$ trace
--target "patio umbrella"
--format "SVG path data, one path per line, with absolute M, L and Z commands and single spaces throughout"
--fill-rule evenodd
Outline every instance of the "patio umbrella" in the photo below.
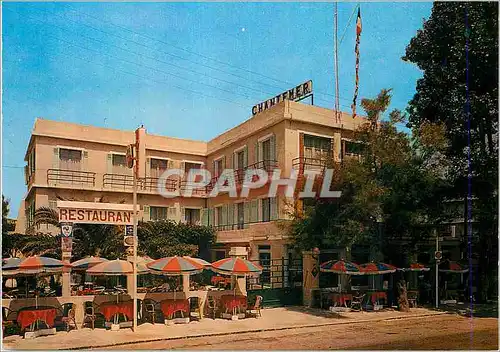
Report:
M 39 274 L 49 273 L 58 273 L 62 272 L 64 267 L 71 267 L 71 264 L 65 263 L 59 260 L 53 258 L 38 256 L 31 256 L 26 258 L 18 260 L 14 260 L 17 258 L 11 258 L 11 260 L 6 260 L 4 265 L 2 267 L 2 274 L 6 276 L 21 275 L 35 275 L 36 278 Z M 37 308 L 38 306 L 38 293 L 35 291 L 35 302 Z
M 262 273 L 263 269 L 260 265 L 253 263 L 248 260 L 236 257 L 230 258 L 225 258 L 215 262 L 211 265 L 210 269 L 217 273 L 222 274 L 236 276 L 257 275 Z M 234 286 L 234 296 L 236 289 Z
M 89 256 L 82 259 L 73 262 L 72 265 L 73 270 L 86 270 L 94 266 L 95 265 L 108 261 L 108 259 L 103 258 L 99 257 Z
M 364 275 L 359 265 L 355 263 L 351 262 L 347 262 L 343 260 L 336 261 L 332 260 L 321 264 L 320 269 L 321 272 L 330 272 L 339 274 L 358 275 Z
M 320 269 L 321 272 L 329 272 L 338 274 L 357 275 L 364 275 L 364 272 L 362 272 L 360 267 L 358 264 L 351 262 L 347 262 L 342 259 L 337 261 L 335 260 L 331 260 L 321 264 Z M 342 291 L 342 286 L 340 286 L 340 291 Z
M 460 273 L 466 273 L 470 270 L 469 269 L 462 266 L 458 263 L 453 261 L 447 260 L 446 260 L 439 265 L 439 272 Z
M 378 275 L 390 273 L 394 273 L 397 269 L 398 268 L 394 266 L 389 264 L 377 262 L 378 263 L 372 262 L 360 265 L 361 270 L 364 274 L 371 275 Z
M 172 257 L 167 257 L 158 259 L 151 262 L 147 264 L 147 268 L 149 268 L 152 273 L 165 275 L 170 276 L 179 276 L 185 274 L 193 275 L 201 272 L 205 269 L 206 265 L 199 261 L 203 260 L 196 258 L 192 258 L 188 256 L 178 257 L 177 255 Z M 174 301 L 175 299 L 176 292 L 174 289 Z
M 195 258 L 187 256 L 182 257 L 184 258 L 188 258 L 204 266 L 205 267 L 210 267 L 212 264 L 200 258 Z

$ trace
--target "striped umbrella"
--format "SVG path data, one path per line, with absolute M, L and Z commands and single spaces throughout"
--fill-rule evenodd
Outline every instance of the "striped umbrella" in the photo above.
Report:
M 107 259 L 98 257 L 90 256 L 89 256 L 71 263 L 72 264 L 73 270 L 86 270 L 95 265 L 99 264 L 103 262 L 107 262 L 109 260 Z
M 377 275 L 391 273 L 393 273 L 398 269 L 394 266 L 389 264 L 383 263 L 377 263 L 371 262 L 364 264 L 360 265 L 361 271 L 366 274 L 371 275 Z
M 93 275 L 118 276 L 121 275 L 133 274 L 133 268 L 132 263 L 128 262 L 128 261 L 116 259 L 103 262 L 94 266 L 86 271 L 88 274 Z M 146 266 L 142 265 L 142 267 L 138 262 L 137 266 L 138 266 L 137 274 L 144 274 L 149 272 Z
M 176 256 L 172 257 L 167 257 L 156 260 L 146 264 L 147 268 L 149 268 L 151 272 L 156 273 L 160 273 L 166 275 L 170 275 L 175 276 L 183 274 L 196 274 L 200 272 L 204 269 L 204 265 L 197 260 L 190 257 L 181 257 Z
M 425 271 L 429 271 L 430 269 L 431 268 L 425 267 L 425 265 L 418 263 L 412 263 L 409 268 L 398 268 L 398 270 L 403 271 L 410 271 L 414 272 Z
M 461 273 L 466 273 L 470 270 L 469 269 L 462 266 L 458 263 L 453 261 L 447 260 L 440 264 L 439 272 Z
M 205 267 L 210 267 L 211 265 L 212 264 L 200 258 L 195 258 L 187 256 L 182 257 L 184 258 L 188 258 L 204 266 Z
M 261 266 L 244 259 L 236 257 L 231 258 L 225 258 L 215 262 L 211 266 L 211 270 L 215 271 L 216 273 L 239 276 L 251 274 L 258 274 L 262 273 L 263 268 Z
M 22 259 L 16 258 L 10 258 L 5 261 L 3 266 L 2 264 L 3 275 L 30 274 L 51 273 L 55 273 L 62 272 L 63 267 L 71 267 L 71 264 L 65 263 L 59 260 L 53 258 L 37 256 L 33 256 Z
M 358 275 L 363 275 L 364 273 L 361 269 L 359 265 L 355 263 L 342 260 L 337 261 L 333 260 L 320 264 L 320 271 L 325 272 L 330 272 L 339 274 Z

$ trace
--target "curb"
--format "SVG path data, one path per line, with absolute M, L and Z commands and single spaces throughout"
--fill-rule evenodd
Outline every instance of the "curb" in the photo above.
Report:
M 342 321 L 314 324 L 310 324 L 284 327 L 252 329 L 228 332 L 206 333 L 202 333 L 193 335 L 164 337 L 115 343 L 96 346 L 82 346 L 70 348 L 62 348 L 57 350 L 86 350 L 103 348 L 153 342 L 166 341 L 171 341 L 204 337 L 213 337 L 249 333 L 255 333 L 273 331 L 281 331 L 299 329 L 328 326 L 341 325 L 357 324 L 371 322 L 375 322 L 397 320 L 406 320 L 449 314 L 448 312 L 436 312 L 432 313 L 428 313 L 410 316 L 394 317 L 371 319 L 366 319 L 351 321 Z

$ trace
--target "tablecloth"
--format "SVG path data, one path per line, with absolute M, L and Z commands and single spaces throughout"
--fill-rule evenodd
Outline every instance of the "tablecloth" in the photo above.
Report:
M 103 314 L 106 320 L 106 321 L 110 321 L 113 316 L 120 313 L 125 315 L 129 320 L 133 319 L 133 302 L 131 299 L 130 301 L 120 302 L 108 302 L 102 303 L 99 307 L 99 312 Z
M 220 276 L 213 276 L 211 279 L 211 283 L 214 285 L 216 285 L 220 283 L 229 284 L 231 283 L 231 278 L 228 278 Z
M 42 308 L 38 308 L 26 309 L 19 311 L 17 317 L 17 321 L 21 327 L 21 329 L 25 329 L 25 328 L 38 320 L 42 320 L 50 327 L 54 326 L 54 321 L 57 314 L 56 308 L 48 308 L 44 307 Z
M 226 312 L 229 311 L 233 311 L 234 308 L 246 308 L 247 304 L 247 297 L 245 296 L 223 295 L 225 296 L 221 296 L 220 300 L 221 304 L 226 310 Z
M 345 306 L 347 301 L 352 301 L 353 297 L 353 295 L 348 293 L 331 293 L 330 292 L 329 297 L 335 304 L 343 305 Z
M 374 305 L 375 305 L 379 299 L 385 299 L 383 300 L 387 301 L 387 293 L 384 291 L 376 291 L 372 292 L 369 292 L 370 298 L 373 306 Z
M 160 302 L 160 306 L 161 310 L 166 317 L 170 317 L 175 313 L 178 311 L 189 313 L 190 309 L 189 301 L 186 299 L 187 300 L 180 299 L 176 300 L 172 299 L 167 299 Z

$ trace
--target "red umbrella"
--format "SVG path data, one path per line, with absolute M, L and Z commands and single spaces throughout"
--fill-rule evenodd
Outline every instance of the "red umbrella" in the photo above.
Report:
M 364 264 L 363 264 L 359 267 L 361 267 L 361 271 L 368 275 L 377 275 L 391 273 L 393 273 L 398 269 L 394 266 L 389 264 L 383 263 L 377 263 L 372 262 Z
M 320 265 L 320 271 L 325 272 L 330 272 L 339 274 L 358 275 L 365 275 L 358 264 L 352 262 L 348 262 L 343 260 L 337 261 L 333 260 L 325 262 Z
M 206 266 L 198 260 L 187 256 L 183 257 L 173 256 L 175 257 L 167 257 L 163 258 L 147 263 L 147 267 L 154 273 L 161 273 L 161 274 L 177 276 L 177 275 L 188 274 L 192 275 L 201 272 Z
M 262 273 L 263 268 L 259 265 L 245 259 L 234 257 L 236 258 L 225 258 L 218 261 L 212 263 L 211 269 L 216 272 L 222 274 L 230 275 L 241 276 L 249 274 L 258 274 Z
M 403 271 L 411 271 L 415 272 L 422 271 L 428 271 L 431 269 L 420 263 L 412 263 L 409 268 L 398 268 L 398 270 Z
M 469 269 L 462 266 L 456 262 L 448 260 L 445 261 L 440 264 L 439 272 L 461 273 L 465 273 L 469 271 Z

